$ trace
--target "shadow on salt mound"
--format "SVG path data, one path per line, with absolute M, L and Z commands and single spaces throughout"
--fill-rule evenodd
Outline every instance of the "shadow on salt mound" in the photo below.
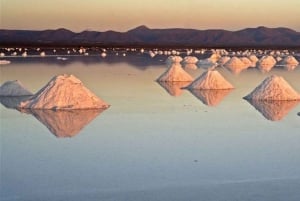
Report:
M 98 109 L 76 110 L 60 110 L 56 111 L 52 110 L 46 110 L 26 109 L 22 109 L 21 112 L 33 115 L 35 118 L 48 128 L 49 131 L 54 134 L 58 138 L 73 137 L 79 133 L 83 128 L 91 122 L 101 113 L 106 109 Z
M 298 105 L 300 101 L 281 101 L 259 100 L 246 100 L 258 111 L 268 120 L 275 121 L 279 121 L 283 119 L 294 107 Z
M 192 82 L 190 81 L 188 82 L 157 82 L 159 85 L 167 91 L 169 95 L 177 97 L 178 96 L 182 95 L 183 91 L 182 87 L 183 88 L 187 86 Z
M 11 81 L 7 81 L 0 86 L 0 96 L 28 96 L 33 95 L 29 90 L 24 87 L 22 83 L 18 80 L 15 80 Z
M 200 90 L 190 89 L 189 91 L 204 104 L 210 106 L 215 106 L 219 105 L 222 101 L 233 89 L 214 90 Z
M 16 109 L 19 105 L 22 102 L 27 100 L 31 98 L 33 96 L 0 96 L 0 100 L 1 104 L 7 108 L 14 109 Z

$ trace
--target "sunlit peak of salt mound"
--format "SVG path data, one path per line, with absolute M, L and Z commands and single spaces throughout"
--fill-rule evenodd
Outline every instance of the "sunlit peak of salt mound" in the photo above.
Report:
M 185 58 L 184 56 L 183 63 L 186 64 L 196 64 L 198 62 L 198 58 L 193 56 L 186 56 Z
M 182 67 L 179 63 L 173 63 L 157 80 L 157 81 L 162 82 L 185 82 L 192 81 L 194 80 L 191 75 L 188 74 Z
M 0 86 L 0 96 L 26 96 L 33 95 L 30 91 L 26 89 L 20 81 L 16 80 L 12 81 L 8 81 L 4 83 Z
M 89 109 L 106 108 L 110 106 L 99 98 L 86 88 L 80 80 L 73 75 L 68 75 L 64 74 L 60 75 L 54 77 L 39 91 L 30 99 L 26 101 L 20 103 L 19 108 L 44 109 L 62 110 L 79 109 Z
M 273 56 L 264 56 L 257 62 L 257 66 L 261 71 L 266 72 L 270 71 L 275 65 L 276 63 L 276 61 Z
M 178 63 L 179 63 L 183 60 L 182 57 L 178 56 L 169 56 L 166 61 L 167 64 Z
M 214 70 L 209 70 L 205 72 L 187 87 L 189 89 L 200 89 L 198 90 L 205 89 L 203 90 L 210 89 L 232 89 L 234 88 L 233 85 L 228 82 L 218 71 Z
M 279 63 L 281 64 L 279 65 L 298 65 L 299 63 L 296 59 L 295 57 L 291 56 L 286 56 L 286 57 L 282 59 Z
M 243 97 L 248 100 L 300 100 L 300 96 L 282 77 L 274 75 L 273 75 L 269 77 L 268 77 L 259 85 L 249 94 L 247 96 Z

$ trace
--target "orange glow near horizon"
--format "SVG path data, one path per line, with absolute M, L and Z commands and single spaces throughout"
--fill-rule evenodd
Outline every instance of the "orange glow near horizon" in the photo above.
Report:
M 100 31 L 112 30 L 121 31 L 126 31 L 140 25 L 145 25 L 151 28 L 183 28 L 206 29 L 218 29 L 237 30 L 249 27 L 265 26 L 270 27 L 287 27 L 300 31 L 299 14 L 300 0 L 295 0 L 279 1 L 275 3 L 271 0 L 220 0 L 210 1 L 188 0 L 166 0 L 162 1 L 158 0 L 96 0 L 88 0 L 84 1 L 78 0 L 47 0 L 43 1 L 27 0 L 1 0 L 1 29 L 35 29 L 39 30 L 46 29 L 66 28 L 77 32 L 88 29 Z

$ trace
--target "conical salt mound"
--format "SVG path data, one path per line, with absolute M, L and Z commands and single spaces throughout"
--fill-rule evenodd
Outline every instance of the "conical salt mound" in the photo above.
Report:
M 218 71 L 214 70 L 209 70 L 204 73 L 187 87 L 189 89 L 232 89 L 234 88 Z
M 8 81 L 4 83 L 0 86 L 0 96 L 26 96 L 33 95 L 30 91 L 25 88 L 20 81 L 16 80 L 12 81 Z
M 87 109 L 106 108 L 110 106 L 87 89 L 79 79 L 72 75 L 68 75 L 64 74 L 65 75 L 59 75 L 54 77 L 50 80 L 46 86 L 45 86 L 30 99 L 26 101 L 20 103 L 19 108 L 44 109 L 52 109 L 56 110 L 61 109 Z
M 193 81 L 193 78 L 182 68 L 180 64 L 176 63 L 173 63 L 167 70 L 167 71 L 162 74 L 157 80 L 159 82 L 180 82 L 184 81 L 185 82 L 189 81 Z
M 244 97 L 246 99 L 251 100 L 300 100 L 300 96 L 281 76 L 272 75 L 264 80 L 261 84 L 254 89 L 251 93 Z

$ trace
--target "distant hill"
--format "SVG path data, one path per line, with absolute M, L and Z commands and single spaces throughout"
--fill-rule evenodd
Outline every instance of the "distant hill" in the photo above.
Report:
M 0 46 L 15 45 L 48 46 L 133 46 L 170 46 L 203 47 L 300 47 L 300 33 L 287 28 L 269 28 L 265 27 L 249 28 L 237 31 L 217 30 L 219 29 L 207 30 L 185 29 L 173 28 L 175 29 L 151 29 L 145 26 L 140 26 L 126 32 L 106 31 L 107 32 L 85 31 L 79 33 L 75 33 L 67 29 L 45 30 L 41 31 L 25 30 L 8 30 L 0 29 Z

